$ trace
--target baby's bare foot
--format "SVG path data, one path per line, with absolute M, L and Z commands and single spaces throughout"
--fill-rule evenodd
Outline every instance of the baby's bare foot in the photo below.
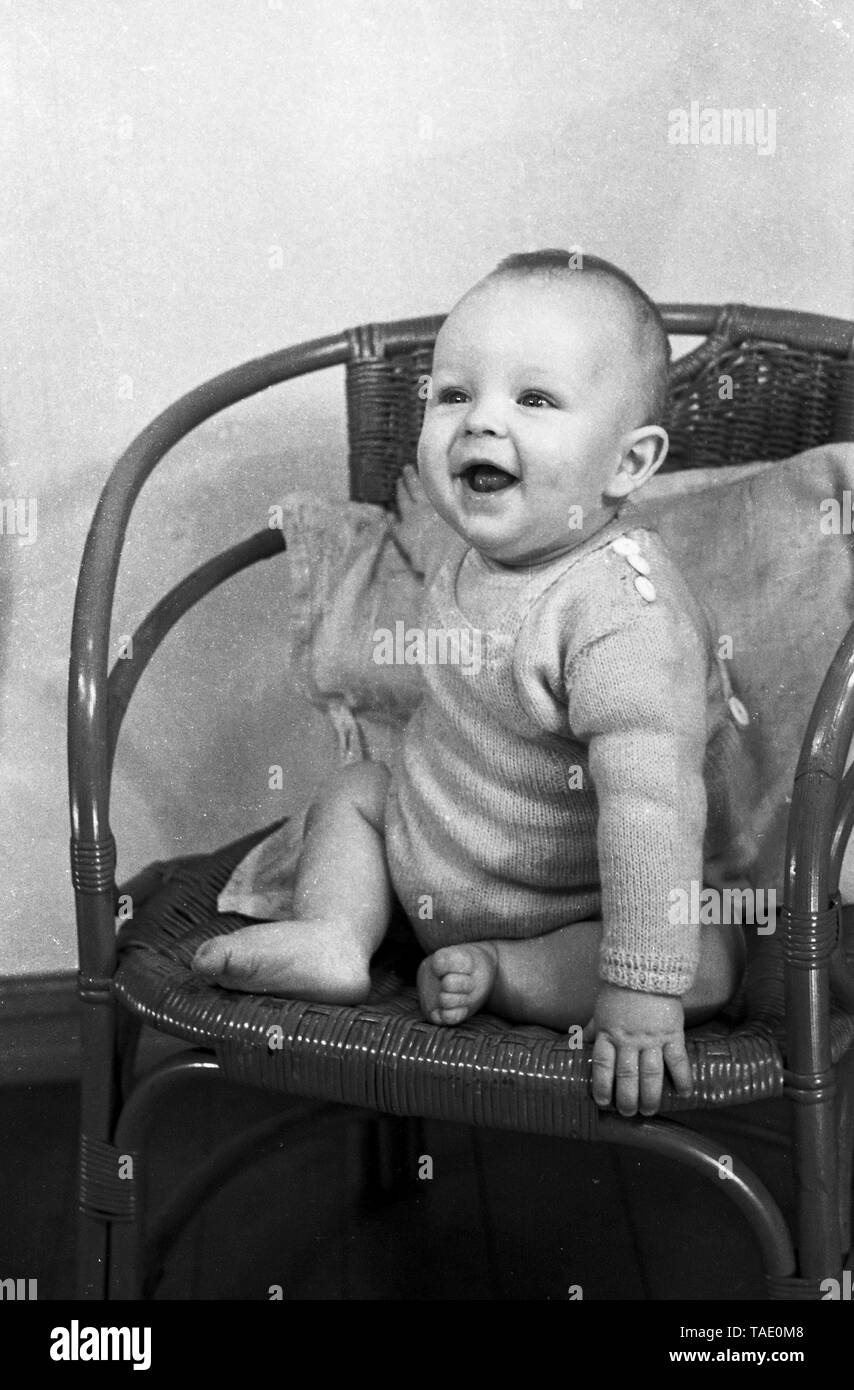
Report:
M 370 990 L 369 960 L 346 923 L 315 921 L 282 921 L 252 925 L 204 943 L 197 951 L 192 962 L 193 970 L 212 983 L 234 990 L 335 1003 L 350 1004 L 364 1002 Z
M 437 1024 L 458 1024 L 477 1012 L 485 1003 L 491 992 L 497 968 L 498 958 L 495 946 L 487 941 L 439 949 L 420 964 L 417 980 L 420 1004 L 425 1018 Z

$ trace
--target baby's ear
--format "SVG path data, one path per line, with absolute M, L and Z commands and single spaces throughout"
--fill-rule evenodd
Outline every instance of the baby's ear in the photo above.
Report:
M 647 425 L 633 431 L 624 438 L 622 455 L 616 472 L 606 489 L 606 496 L 613 498 L 624 498 L 644 484 L 660 468 L 666 457 L 669 446 L 669 436 L 661 426 Z

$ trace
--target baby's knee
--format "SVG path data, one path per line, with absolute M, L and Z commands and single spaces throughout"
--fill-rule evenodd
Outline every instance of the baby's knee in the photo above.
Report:
M 383 822 L 390 781 L 390 772 L 384 763 L 364 761 L 350 765 L 343 770 L 342 778 L 346 793 L 360 811 L 373 824 Z
M 349 765 L 337 771 L 334 778 L 325 785 L 309 810 L 307 826 L 311 824 L 321 812 L 356 811 L 378 830 L 382 827 L 390 777 L 389 769 L 383 763 L 363 761 Z

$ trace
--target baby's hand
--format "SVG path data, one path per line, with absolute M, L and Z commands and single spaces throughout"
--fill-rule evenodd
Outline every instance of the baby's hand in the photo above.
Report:
M 402 523 L 409 521 L 416 521 L 419 515 L 423 513 L 426 501 L 426 495 L 417 470 L 413 465 L 407 464 L 401 471 L 396 484 L 396 499 L 397 509 Z
M 439 518 L 428 498 L 417 470 L 410 464 L 403 468 L 396 486 L 396 501 L 398 517 L 394 524 L 394 535 L 416 574 L 424 575 L 432 563 L 445 557 L 440 534 L 447 534 L 447 528 Z
M 692 1076 L 684 1039 L 684 1013 L 680 998 L 626 989 L 603 982 L 596 1000 L 594 1016 L 585 1029 L 585 1040 L 595 1039 L 593 1054 L 593 1098 L 600 1107 L 610 1105 L 616 1076 L 616 1107 L 621 1115 L 654 1114 L 660 1105 L 665 1065 L 679 1094 L 687 1099 L 692 1093 Z

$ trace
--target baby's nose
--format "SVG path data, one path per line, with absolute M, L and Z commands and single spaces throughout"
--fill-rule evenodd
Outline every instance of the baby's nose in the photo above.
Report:
M 466 433 L 472 435 L 495 435 L 503 433 L 504 426 L 503 414 L 497 402 L 484 399 L 472 400 L 466 416 L 465 424 Z

